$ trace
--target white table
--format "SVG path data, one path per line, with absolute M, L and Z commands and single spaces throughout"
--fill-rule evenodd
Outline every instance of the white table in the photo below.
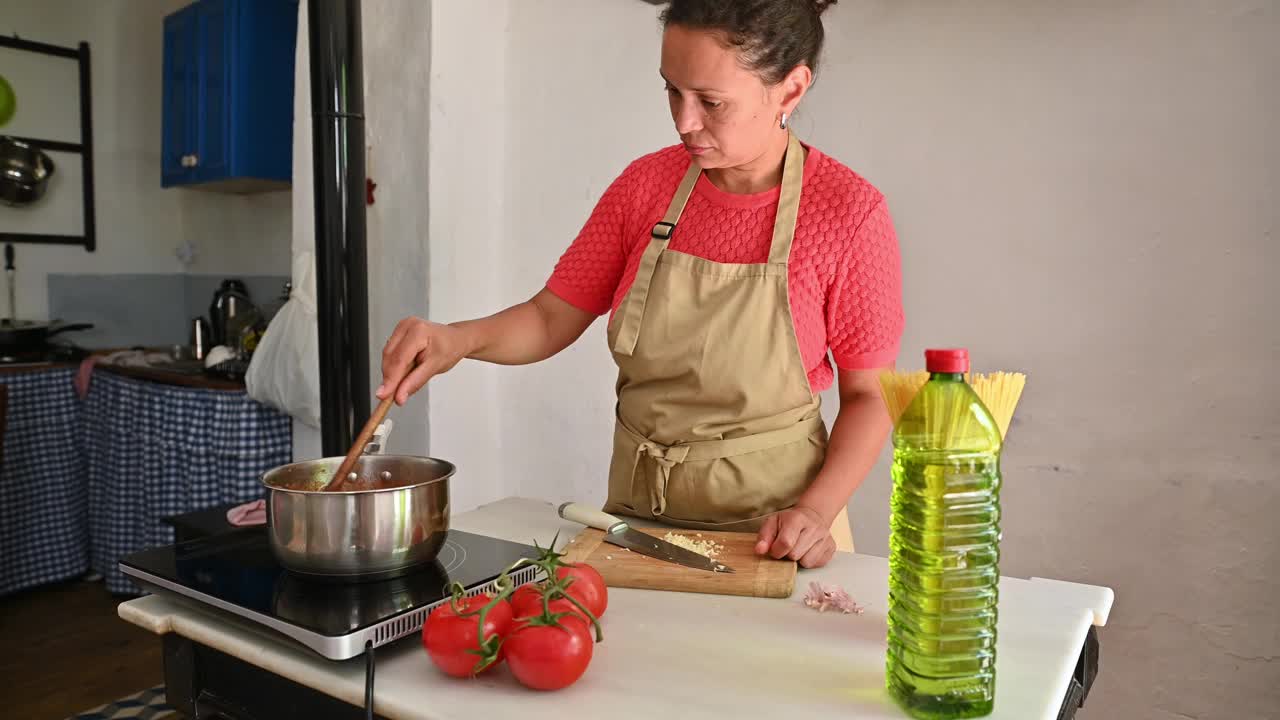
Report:
M 562 720 L 566 717 L 660 718 L 778 717 L 782 716 L 896 719 L 907 717 L 890 700 L 884 688 L 888 561 L 874 556 L 840 553 L 825 569 L 802 571 L 792 600 L 759 599 L 611 588 L 609 608 L 603 621 L 604 637 L 585 676 L 569 689 L 544 694 L 523 689 L 503 666 L 476 679 L 459 681 L 435 671 L 415 635 L 378 650 L 374 708 L 387 718 L 466 719 L 481 717 Z M 1114 594 L 1107 588 L 1039 579 L 1002 578 L 1000 587 L 995 718 L 1049 720 L 1056 718 L 1090 625 L 1105 625 Z M 363 704 L 365 662 L 360 658 L 336 663 L 264 630 L 154 594 L 119 605 L 119 616 L 157 634 L 175 633 L 356 706 Z M 455 528 L 520 542 L 547 544 L 559 530 L 562 543 L 581 529 L 558 518 L 551 504 L 526 499 L 507 499 L 455 517 Z M 841 584 L 868 610 L 862 615 L 819 613 L 806 608 L 799 600 L 811 580 Z

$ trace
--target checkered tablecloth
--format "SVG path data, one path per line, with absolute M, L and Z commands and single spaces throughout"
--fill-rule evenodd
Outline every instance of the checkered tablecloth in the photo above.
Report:
M 88 454 L 89 529 L 92 567 L 105 576 L 108 589 L 117 593 L 137 593 L 137 588 L 116 567 L 120 557 L 147 547 L 173 542 L 173 529 L 160 521 L 163 517 L 202 509 L 222 503 L 250 501 L 265 495 L 258 479 L 265 470 L 291 461 L 291 424 L 288 416 L 255 402 L 243 392 L 198 389 L 162 385 L 95 371 L 85 407 L 85 447 Z
M 82 450 L 81 414 L 82 404 L 72 386 L 73 368 L 46 368 L 0 374 L 0 383 L 8 387 L 7 424 L 3 441 L 3 464 L 0 468 L 0 595 L 80 575 L 89 569 L 89 548 L 87 528 L 86 458 Z

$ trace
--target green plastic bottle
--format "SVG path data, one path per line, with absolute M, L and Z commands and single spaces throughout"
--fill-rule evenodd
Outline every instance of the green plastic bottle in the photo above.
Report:
M 915 719 L 974 718 L 990 714 L 994 706 L 998 579 L 999 506 L 1001 434 L 993 417 L 964 377 L 970 367 L 966 349 L 926 350 L 926 367 L 931 376 L 899 418 L 892 437 L 894 443 L 886 681 L 891 696 Z

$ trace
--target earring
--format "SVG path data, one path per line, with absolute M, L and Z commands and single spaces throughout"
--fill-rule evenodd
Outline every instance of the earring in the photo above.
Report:
M 780 124 L 780 129 L 786 130 L 788 126 L 788 114 L 784 112 L 781 115 Z

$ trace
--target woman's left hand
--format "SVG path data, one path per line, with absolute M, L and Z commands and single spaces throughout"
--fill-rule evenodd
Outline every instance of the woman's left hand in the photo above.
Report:
M 763 555 L 767 554 L 777 559 L 787 558 L 797 560 L 802 567 L 809 568 L 822 567 L 830 561 L 836 550 L 836 544 L 830 532 L 830 527 L 816 510 L 802 506 L 796 506 L 771 515 L 760 529 L 755 550 L 757 554 Z

